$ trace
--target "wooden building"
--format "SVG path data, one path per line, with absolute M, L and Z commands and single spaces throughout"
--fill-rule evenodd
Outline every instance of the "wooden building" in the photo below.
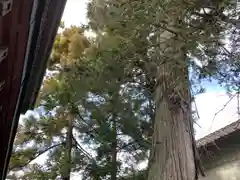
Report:
M 25 113 L 28 109 L 32 109 L 34 105 L 45 71 L 47 61 L 49 57 L 55 36 L 57 32 L 61 17 L 65 6 L 66 0 L 0 0 L 0 140 L 1 144 L 0 153 L 0 174 L 1 180 L 5 179 L 14 139 L 17 129 L 19 117 L 21 113 Z
M 206 136 L 199 140 L 198 140 L 197 144 L 205 171 L 206 177 L 199 179 L 202 180 L 240 180 L 240 120 L 239 120 L 225 127 Z

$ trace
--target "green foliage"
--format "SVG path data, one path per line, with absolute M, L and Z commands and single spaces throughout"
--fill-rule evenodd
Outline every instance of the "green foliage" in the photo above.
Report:
M 83 33 L 84 33 L 84 29 L 81 27 L 72 26 L 71 28 L 65 28 L 62 33 L 57 35 L 54 43 L 52 52 L 51 57 L 49 63 L 49 68 L 57 68 L 55 67 L 51 67 L 54 65 L 59 64 L 63 67 L 71 65 L 78 59 L 82 56 L 85 50 L 85 49 L 90 48 L 90 43 Z
M 18 134 L 15 141 L 14 149 L 9 170 L 14 171 L 25 168 L 25 175 L 21 178 L 38 179 L 54 179 L 68 173 L 69 167 L 67 163 L 69 160 L 67 149 L 67 145 L 71 140 L 71 162 L 70 166 L 71 172 L 79 172 L 83 171 L 82 175 L 87 179 L 106 179 L 113 178 L 114 171 L 116 178 L 126 174 L 130 173 L 132 168 L 142 161 L 146 160 L 150 142 L 145 134 L 142 134 L 141 127 L 141 122 L 151 122 L 143 112 L 150 108 L 143 105 L 152 101 L 144 95 L 144 90 L 139 85 L 130 83 L 135 81 L 130 77 L 126 77 L 124 69 L 128 68 L 128 64 L 119 57 L 120 51 L 124 41 L 116 37 L 106 35 L 94 42 L 90 43 L 84 35 L 81 28 L 72 27 L 69 29 L 64 29 L 61 33 L 57 35 L 52 54 L 49 67 L 54 73 L 45 77 L 39 96 L 39 110 L 38 117 L 31 116 L 24 119 L 19 128 Z M 43 153 L 47 152 L 45 164 L 41 166 L 30 162 Z M 120 162 L 119 155 L 126 156 L 124 162 Z M 69 130 L 74 134 L 70 141 L 68 134 Z M 72 121 L 72 127 L 69 126 L 69 121 Z

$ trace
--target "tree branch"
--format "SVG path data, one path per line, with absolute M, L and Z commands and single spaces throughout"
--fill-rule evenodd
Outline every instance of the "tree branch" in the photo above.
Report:
M 210 14 L 209 14 L 205 12 L 204 14 L 196 12 L 193 12 L 193 14 L 203 18 L 218 18 L 222 21 L 227 23 L 232 24 L 236 26 L 239 24 L 240 24 L 240 20 L 236 19 L 231 19 L 226 16 L 225 15 L 221 13 L 217 14 L 216 13 Z
M 17 168 L 17 169 L 22 168 L 26 166 L 32 162 L 34 160 L 43 154 L 52 149 L 62 145 L 65 143 L 63 141 L 62 143 L 56 144 L 49 147 L 39 152 L 33 157 L 30 158 L 27 162 L 23 164 L 19 164 L 11 167 L 9 167 L 9 171 L 11 171 Z
M 215 113 L 210 127 L 208 131 L 210 132 L 211 130 L 215 119 L 218 114 L 223 111 L 226 107 L 232 100 L 237 94 L 237 93 L 233 95 L 223 106 L 220 110 Z
M 170 33 L 177 35 L 176 36 L 180 34 L 175 31 L 161 24 L 155 24 L 153 25 L 157 28 L 160 28 L 164 30 L 169 32 Z
M 84 154 L 88 159 L 93 160 L 95 159 L 86 151 L 85 151 L 75 138 L 73 136 L 73 139 L 75 143 L 75 147 L 83 153 L 84 153 Z

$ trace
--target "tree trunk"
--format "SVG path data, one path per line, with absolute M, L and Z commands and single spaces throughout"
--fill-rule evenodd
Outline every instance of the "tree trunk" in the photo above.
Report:
M 159 82 L 156 92 L 156 114 L 155 118 L 153 140 L 149 171 L 148 180 L 194 180 L 196 173 L 193 143 L 191 116 L 190 96 L 188 78 L 188 70 L 187 65 L 181 69 L 171 62 L 161 65 L 158 76 Z M 184 62 L 185 55 L 180 52 L 178 57 L 183 59 Z
M 70 115 L 68 127 L 67 137 L 66 148 L 66 170 L 64 174 L 62 179 L 65 180 L 70 180 L 71 170 L 71 162 L 72 160 L 71 155 L 73 143 L 72 140 L 73 136 L 72 132 L 73 128 L 73 119 L 71 115 Z
M 183 3 L 177 0 L 176 1 L 170 0 L 164 5 L 164 11 L 161 15 L 164 22 L 159 21 L 160 23 L 154 26 L 159 29 L 159 46 L 157 50 L 159 53 L 159 61 L 158 71 L 156 75 L 157 83 L 155 90 L 155 102 L 156 108 L 154 124 L 154 131 L 152 139 L 152 147 L 149 165 L 148 180 L 194 180 L 198 179 L 197 175 L 199 166 L 197 162 L 197 152 L 193 132 L 193 126 L 191 110 L 191 97 L 188 70 L 189 64 L 186 56 L 189 48 L 186 38 L 186 27 L 180 23 L 186 21 L 185 18 L 186 10 L 189 8 L 187 3 Z
M 111 176 L 111 180 L 117 180 L 117 130 L 116 123 L 116 119 L 113 119 L 113 134 L 114 132 L 113 142 L 111 143 L 112 155 L 112 165 Z

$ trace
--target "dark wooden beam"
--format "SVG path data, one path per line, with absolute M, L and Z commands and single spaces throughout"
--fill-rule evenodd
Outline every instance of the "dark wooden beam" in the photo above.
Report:
M 0 18 L 0 25 L 1 33 L 0 42 L 2 47 L 8 47 L 8 54 L 6 58 L 1 61 L 0 68 L 0 80 L 5 83 L 0 94 L 0 104 L 1 108 L 0 117 L 0 136 L 1 140 L 0 157 L 0 177 L 2 177 L 4 173 L 3 174 L 4 167 L 6 160 L 9 143 L 9 138 L 12 130 L 13 118 L 17 102 L 18 96 L 20 90 L 21 80 L 24 63 L 25 53 L 28 40 L 29 21 L 31 13 L 32 5 L 33 0 L 13 0 L 11 6 L 11 10 L 6 14 Z M 2 2 L 5 0 L 0 0 Z

